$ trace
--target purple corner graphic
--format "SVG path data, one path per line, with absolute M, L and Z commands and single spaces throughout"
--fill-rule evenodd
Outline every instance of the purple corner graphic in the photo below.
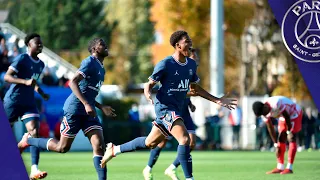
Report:
M 269 4 L 281 28 L 282 37 L 284 44 L 288 50 L 294 57 L 301 73 L 308 88 L 318 109 L 320 110 L 320 95 L 319 91 L 320 87 L 320 84 L 318 80 L 320 76 L 320 0 L 269 0 Z
M 22 159 L 19 151 L 17 147 L 17 143 L 9 123 L 4 112 L 3 105 L 1 101 L 0 102 L 0 132 L 2 132 L 2 136 L 0 139 L 1 148 L 0 153 L 0 168 L 1 180 L 29 180 L 28 175 Z

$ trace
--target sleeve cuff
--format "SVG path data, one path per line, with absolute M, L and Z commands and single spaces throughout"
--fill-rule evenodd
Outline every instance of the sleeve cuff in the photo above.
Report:
M 153 78 L 149 77 L 148 79 L 152 81 L 157 83 L 159 81 L 154 80 Z
M 85 73 L 82 72 L 82 71 L 76 71 L 83 76 L 85 79 L 86 77 Z
M 9 66 L 9 70 L 10 69 L 16 72 L 17 74 L 19 72 L 15 67 L 11 66 Z

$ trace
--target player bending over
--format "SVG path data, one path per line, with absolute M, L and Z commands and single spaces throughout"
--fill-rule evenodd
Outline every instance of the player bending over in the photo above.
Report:
M 144 93 L 147 99 L 154 105 L 157 118 L 153 123 L 154 125 L 151 131 L 147 137 L 139 137 L 131 141 L 121 145 L 115 146 L 111 143 L 108 144 L 105 154 L 101 162 L 101 166 L 105 167 L 106 163 L 114 157 L 120 154 L 137 150 L 154 148 L 167 137 L 171 135 L 178 141 L 179 145 L 177 150 L 178 158 L 184 172 L 185 178 L 188 180 L 193 179 L 192 170 L 192 160 L 190 154 L 190 138 L 181 116 L 181 111 L 189 86 L 191 87 L 190 91 L 212 101 L 231 109 L 236 105 L 235 100 L 224 98 L 218 98 L 213 96 L 196 84 L 199 80 L 196 71 L 197 66 L 195 62 L 189 58 L 189 50 L 192 46 L 192 42 L 186 31 L 175 31 L 170 38 L 170 44 L 174 47 L 175 51 L 173 55 L 167 57 L 156 65 L 153 72 L 145 86 Z M 155 101 L 152 100 L 151 94 L 151 90 L 160 80 L 161 86 L 157 93 Z
M 267 125 L 268 130 L 271 137 L 274 143 L 276 150 L 276 154 L 278 163 L 276 168 L 270 171 L 265 174 L 274 174 L 278 173 L 283 174 L 288 174 L 293 173 L 292 168 L 295 156 L 297 149 L 296 138 L 296 134 L 301 130 L 302 116 L 302 110 L 299 105 L 295 103 L 287 97 L 281 96 L 275 96 L 267 99 L 265 103 L 260 102 L 258 101 L 253 104 L 253 110 L 256 116 L 258 117 L 262 115 Z M 286 149 L 286 143 L 287 139 L 289 142 L 288 163 L 286 169 L 284 169 L 284 157 Z M 277 119 L 278 121 L 278 129 L 279 135 L 277 140 L 276 135 L 272 122 L 272 118 Z
M 37 55 L 42 52 L 43 46 L 40 35 L 33 33 L 25 36 L 25 43 L 28 48 L 28 52 L 20 55 L 15 58 L 9 68 L 5 75 L 4 80 L 11 84 L 9 89 L 5 95 L 4 100 L 4 108 L 10 123 L 11 127 L 20 118 L 21 121 L 23 121 L 28 132 L 32 137 L 38 137 L 39 133 L 39 118 L 40 116 L 37 108 L 35 99 L 34 95 L 34 91 L 38 92 L 42 97 L 43 99 L 48 100 L 50 95 L 44 93 L 35 80 L 38 80 L 41 73 L 45 65 L 38 57 Z M 38 165 L 40 156 L 40 152 L 39 148 L 35 147 L 30 147 L 31 159 L 31 164 L 30 179 L 42 179 L 47 176 L 47 172 L 38 170 Z
M 20 142 L 19 141 L 18 147 L 22 150 L 29 146 L 35 146 L 50 151 L 54 151 L 60 153 L 64 153 L 68 152 L 75 138 L 80 129 L 88 137 L 93 149 L 93 158 L 94 166 L 97 172 L 99 180 L 106 180 L 107 172 L 106 168 L 100 168 L 100 162 L 104 154 L 105 148 L 103 133 L 101 124 L 96 114 L 95 107 L 101 109 L 106 116 L 116 116 L 113 111 L 114 111 L 111 107 L 102 105 L 95 101 L 97 95 L 104 80 L 105 72 L 103 65 L 104 58 L 108 56 L 108 50 L 105 41 L 99 37 L 90 41 L 88 49 L 91 55 L 82 61 L 80 68 L 70 82 L 70 87 L 72 91 L 71 95 L 66 100 L 63 108 L 64 114 L 60 129 L 61 135 L 60 141 L 50 138 L 51 139 L 43 138 L 31 138 L 26 133 Z

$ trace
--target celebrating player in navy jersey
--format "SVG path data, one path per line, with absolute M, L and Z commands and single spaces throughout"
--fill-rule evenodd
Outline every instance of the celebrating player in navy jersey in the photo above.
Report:
M 190 84 L 191 92 L 195 95 L 199 95 L 205 98 L 222 105 L 232 110 L 235 104 L 235 100 L 223 98 L 218 98 L 211 95 L 197 84 L 200 80 L 195 72 L 197 67 L 196 62 L 188 58 L 192 44 L 191 40 L 186 31 L 175 31 L 170 38 L 170 43 L 175 49 L 174 54 L 159 62 L 154 69 L 153 73 L 146 84 L 144 89 L 144 93 L 147 99 L 154 105 L 157 118 L 153 123 L 154 125 L 151 131 L 147 137 L 139 137 L 131 141 L 115 147 L 112 143 L 108 143 L 105 154 L 101 162 L 101 166 L 104 167 L 109 160 L 121 153 L 129 152 L 141 149 L 154 148 L 169 135 L 171 135 L 179 142 L 178 151 L 178 157 L 186 179 L 193 179 L 192 170 L 192 160 L 190 154 L 190 139 L 182 118 L 181 117 L 181 113 L 185 98 Z M 151 96 L 151 89 L 155 86 L 157 82 L 161 82 L 161 86 L 156 95 L 155 101 L 154 102 Z
M 186 97 L 184 101 L 184 104 L 181 112 L 182 114 L 182 118 L 189 135 L 190 139 L 190 152 L 195 146 L 196 140 L 195 129 L 195 125 L 192 119 L 190 114 L 189 109 L 193 112 L 197 109 L 196 108 L 192 103 L 190 99 L 190 97 Z M 149 159 L 148 164 L 143 170 L 143 175 L 145 180 L 151 180 L 153 179 L 152 170 L 153 167 L 157 161 L 161 151 L 166 145 L 168 139 L 166 139 L 157 145 L 157 147 L 151 150 Z M 176 157 L 176 158 L 173 162 L 165 171 L 165 175 L 169 176 L 172 180 L 178 180 L 176 169 L 180 164 L 178 157 Z M 194 60 L 198 63 L 198 58 L 195 48 L 190 49 L 191 53 L 190 58 Z
M 40 35 L 33 33 L 26 36 L 25 43 L 28 48 L 28 52 L 20 55 L 15 58 L 9 68 L 5 75 L 4 79 L 6 82 L 11 83 L 11 85 L 4 98 L 4 108 L 9 120 L 11 127 L 19 118 L 23 121 L 28 132 L 32 137 L 38 137 L 39 125 L 39 113 L 37 109 L 34 95 L 34 91 L 38 92 L 45 100 L 48 100 L 49 95 L 45 94 L 42 90 L 38 85 L 36 81 L 39 77 L 44 67 L 44 63 L 36 56 L 42 52 L 43 45 L 41 39 Z M 47 177 L 47 172 L 43 172 L 38 169 L 39 157 L 39 148 L 33 147 L 30 148 L 32 165 L 30 175 L 30 179 L 41 179 Z
M 88 50 L 92 54 L 81 62 L 81 66 L 71 81 L 70 86 L 72 93 L 67 99 L 63 107 L 64 113 L 64 117 L 60 128 L 61 136 L 60 141 L 50 138 L 51 139 L 41 138 L 30 138 L 26 133 L 19 143 L 19 148 L 23 149 L 29 146 L 34 146 L 60 153 L 64 153 L 68 152 L 72 144 L 77 133 L 81 130 L 88 138 L 92 145 L 94 157 L 93 156 L 94 165 L 98 175 L 98 180 L 106 180 L 107 173 L 106 172 L 106 168 L 100 168 L 100 162 L 103 156 L 105 148 L 104 140 L 101 123 L 100 122 L 96 115 L 95 106 L 103 111 L 106 116 L 116 116 L 113 109 L 109 106 L 104 106 L 95 101 L 97 95 L 104 80 L 105 72 L 102 62 L 103 62 L 104 58 L 108 56 L 108 50 L 105 41 L 100 38 L 95 38 L 89 44 Z

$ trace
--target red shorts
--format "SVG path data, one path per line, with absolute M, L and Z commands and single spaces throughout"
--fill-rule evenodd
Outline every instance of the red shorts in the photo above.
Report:
M 291 119 L 291 123 L 292 127 L 291 129 L 292 133 L 297 133 L 301 130 L 302 126 L 302 115 L 303 115 L 302 111 L 300 111 L 298 117 L 294 118 L 296 119 Z M 284 117 L 280 117 L 279 119 L 278 130 L 279 133 L 284 132 L 288 131 L 287 130 L 286 123 Z

